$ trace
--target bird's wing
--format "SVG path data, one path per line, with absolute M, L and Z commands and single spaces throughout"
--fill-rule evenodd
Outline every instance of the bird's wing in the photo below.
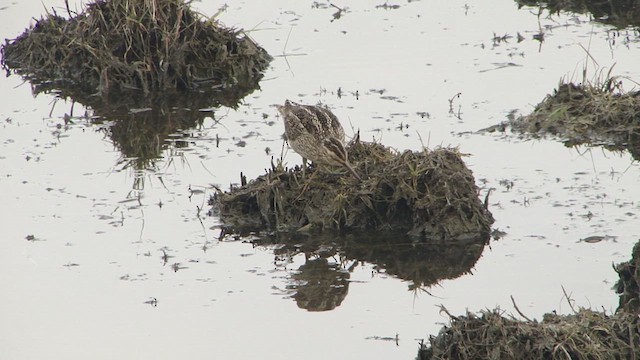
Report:
M 321 122 L 326 132 L 341 141 L 344 141 L 345 134 L 340 122 L 336 116 L 329 109 L 325 108 L 321 111 L 324 119 Z

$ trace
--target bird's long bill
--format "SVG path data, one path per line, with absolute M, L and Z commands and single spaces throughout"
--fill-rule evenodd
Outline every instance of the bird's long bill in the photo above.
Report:
M 360 181 L 362 180 L 361 178 L 353 168 L 348 161 L 348 156 L 347 151 L 342 142 L 333 136 L 332 136 L 324 140 L 323 145 L 328 152 L 330 158 L 337 163 L 342 165 L 346 168 Z
M 346 168 L 352 173 L 357 180 L 362 181 L 362 179 L 353 168 L 350 164 L 349 162 L 344 162 L 343 165 Z

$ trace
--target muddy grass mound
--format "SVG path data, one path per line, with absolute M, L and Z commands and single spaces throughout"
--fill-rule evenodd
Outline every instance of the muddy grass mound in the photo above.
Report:
M 619 29 L 623 29 L 632 26 L 640 26 L 640 0 L 619 0 L 597 1 L 573 0 L 516 0 L 520 7 L 524 5 L 546 8 L 550 14 L 558 14 L 564 12 L 590 14 L 596 21 L 612 25 Z
M 430 337 L 428 344 L 422 343 L 418 352 L 418 359 L 595 359 L 640 359 L 640 240 L 634 246 L 631 261 L 617 265 L 615 269 L 620 278 L 615 288 L 620 297 L 620 305 L 613 316 L 587 309 L 580 309 L 571 315 L 544 314 L 542 322 L 528 320 L 524 321 L 518 320 L 498 309 L 483 311 L 478 315 L 469 313 L 465 316 L 453 316 L 443 307 L 442 311 L 450 317 L 450 325 L 444 327 L 436 337 Z
M 601 145 L 613 150 L 629 150 L 636 159 L 640 159 L 640 91 L 623 93 L 616 90 L 615 80 L 612 78 L 601 86 L 583 85 L 578 85 L 571 83 L 561 83 L 558 88 L 553 94 L 547 96 L 529 115 L 516 118 L 509 123 L 513 130 L 517 132 L 539 136 L 551 135 L 561 137 L 567 146 L 582 145 Z
M 461 360 L 466 359 L 634 359 L 640 358 L 640 319 L 634 314 L 622 313 L 611 316 L 585 309 L 581 309 L 572 315 L 565 316 L 553 314 L 546 314 L 542 322 L 532 321 L 520 321 L 510 317 L 505 317 L 503 312 L 496 310 L 480 312 L 480 316 L 469 313 L 465 316 L 456 317 L 449 314 L 451 323 L 443 328 L 437 337 L 430 337 L 428 346 L 423 344 L 418 354 L 418 360 L 435 359 Z
M 234 230 L 250 229 L 289 232 L 333 230 L 350 231 L 361 231 L 365 230 L 388 231 L 435 239 L 460 239 L 488 237 L 493 219 L 490 213 L 478 198 L 478 191 L 471 172 L 462 161 L 461 154 L 455 149 L 440 149 L 398 153 L 379 144 L 356 141 L 348 146 L 350 162 L 363 179 L 361 183 L 351 175 L 344 173 L 332 173 L 323 169 L 308 169 L 305 176 L 299 168 L 287 170 L 280 166 L 273 165 L 265 174 L 239 187 L 233 187 L 230 191 L 217 193 L 212 200 L 216 211 L 227 226 Z
M 633 248 L 632 258 L 630 261 L 622 263 L 616 266 L 616 271 L 619 275 L 619 279 L 615 287 L 616 293 L 620 294 L 620 300 L 617 312 L 627 312 L 640 315 L 640 241 L 638 241 Z
M 134 90 L 146 93 L 161 90 L 210 90 L 233 86 L 260 77 L 272 58 L 241 31 L 226 28 L 213 21 L 204 19 L 182 0 L 99 0 L 87 5 L 83 12 L 77 14 L 68 9 L 69 20 L 54 12 L 38 20 L 35 25 L 13 40 L 7 40 L 2 48 L 2 64 L 6 71 L 14 71 L 37 83 L 55 83 L 62 86 L 79 86 L 91 92 L 107 93 L 112 90 Z

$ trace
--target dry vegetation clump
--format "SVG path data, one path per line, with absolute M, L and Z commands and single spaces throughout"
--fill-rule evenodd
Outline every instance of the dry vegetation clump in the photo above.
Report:
M 519 6 L 532 6 L 541 7 L 547 10 L 551 14 L 558 14 L 561 12 L 579 13 L 589 14 L 597 21 L 603 23 L 612 25 L 619 29 L 623 29 L 632 26 L 640 26 L 640 0 L 616 0 L 600 1 L 578 0 L 547 0 L 543 1 L 537 0 L 516 0 Z
M 188 7 L 188 3 L 181 0 L 98 0 L 87 5 L 83 12 L 77 14 L 67 9 L 69 20 L 54 12 L 38 20 L 35 25 L 13 40 L 7 40 L 2 49 L 2 64 L 5 70 L 17 72 L 36 83 L 54 83 L 60 86 L 72 86 L 81 87 L 91 92 L 107 93 L 114 90 L 136 90 L 146 94 L 153 91 L 176 90 L 212 90 L 229 87 L 259 78 L 271 60 L 270 56 L 241 31 L 226 28 L 213 21 L 205 19 Z
M 275 231 L 292 232 L 304 230 L 373 230 L 380 231 L 388 230 L 431 239 L 456 239 L 488 237 L 493 219 L 490 213 L 478 198 L 478 191 L 471 172 L 464 163 L 458 150 L 442 148 L 417 152 L 409 151 L 398 153 L 380 144 L 361 142 L 357 139 L 348 148 L 350 162 L 363 179 L 360 183 L 352 175 L 310 168 L 303 179 L 301 169 L 286 170 L 280 165 L 273 165 L 265 174 L 246 184 L 214 195 L 213 202 L 222 220 L 232 229 L 250 228 Z
M 451 323 L 443 328 L 438 335 L 429 339 L 429 345 L 422 344 L 417 359 L 445 359 L 452 360 L 475 359 L 610 359 L 638 359 L 640 355 L 640 320 L 637 315 L 622 313 L 610 316 L 587 309 L 581 309 L 575 313 L 567 316 L 546 313 L 542 322 L 517 320 L 512 317 L 505 317 L 501 310 L 482 311 L 479 316 L 469 313 L 465 316 L 456 317 L 449 314 Z
M 640 315 L 640 240 L 635 245 L 632 252 L 632 258 L 630 261 L 619 264 L 616 267 L 616 271 L 619 275 L 619 279 L 615 287 L 616 293 L 620 294 L 620 300 L 617 312 L 628 312 Z
M 639 158 L 640 154 L 640 91 L 625 93 L 616 92 L 615 79 L 611 78 L 601 86 L 585 85 L 570 83 L 561 83 L 552 95 L 548 95 L 534 110 L 531 114 L 512 120 L 510 124 L 514 131 L 538 135 L 555 135 L 562 138 L 567 146 L 571 146 L 583 144 L 592 145 L 603 145 L 614 150 L 628 149 L 634 157 Z
M 509 316 L 504 316 L 504 312 L 498 309 L 481 311 L 479 316 L 468 312 L 466 316 L 453 316 L 445 308 L 441 308 L 450 318 L 450 325 L 443 327 L 438 335 L 429 339 L 429 344 L 421 343 L 417 359 L 448 359 L 452 360 L 475 359 L 640 359 L 640 240 L 634 246 L 631 261 L 617 265 L 615 269 L 620 277 L 615 289 L 620 295 L 620 305 L 613 316 L 587 309 L 580 309 L 569 315 L 545 314 L 542 321 L 521 321 Z M 567 299 L 572 309 L 571 300 Z

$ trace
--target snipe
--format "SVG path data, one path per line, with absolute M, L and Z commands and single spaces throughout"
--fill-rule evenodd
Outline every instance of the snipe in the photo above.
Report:
M 345 135 L 344 130 L 336 116 L 327 108 L 319 106 L 303 105 L 287 100 L 283 106 L 278 105 L 278 109 L 284 120 L 286 136 L 289 144 L 297 153 L 303 157 L 303 165 L 305 170 L 307 159 L 322 165 L 335 166 L 341 166 L 345 168 L 361 181 L 361 178 L 348 161 L 348 156 L 345 146 Z

